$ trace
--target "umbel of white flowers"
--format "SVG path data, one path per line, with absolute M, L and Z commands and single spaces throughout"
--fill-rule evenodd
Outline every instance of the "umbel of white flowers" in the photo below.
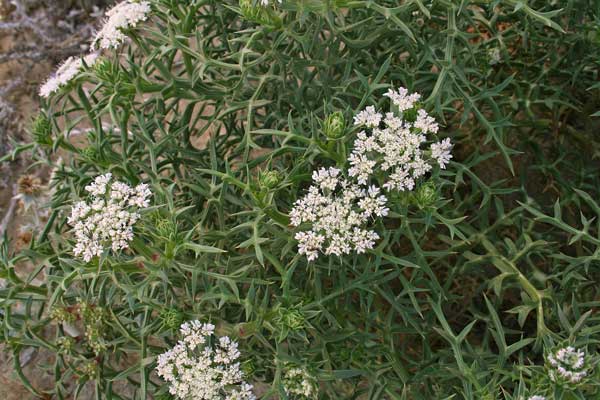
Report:
M 215 326 L 209 323 L 204 323 L 197 320 L 183 323 L 180 328 L 181 340 L 170 350 L 158 356 L 156 371 L 169 385 L 170 394 L 181 400 L 255 400 L 251 385 L 243 381 L 243 374 L 240 368 L 238 343 L 226 336 L 217 338 L 214 334 Z
M 585 352 L 582 350 L 575 349 L 572 345 L 567 347 L 558 349 L 557 351 L 549 353 L 547 356 L 547 360 L 549 365 L 549 377 L 553 382 L 562 383 L 579 384 L 588 374 Z
M 70 57 L 63 62 L 52 76 L 40 87 L 39 94 L 41 97 L 48 98 L 49 96 L 57 91 L 62 87 L 66 85 L 80 73 L 83 71 L 85 66 L 90 67 L 96 63 L 98 57 L 98 53 L 92 53 L 82 58 Z
M 133 226 L 140 216 L 136 211 L 141 208 L 148 207 L 151 193 L 147 184 L 140 184 L 133 188 L 127 184 L 119 181 L 115 181 L 111 183 L 112 175 L 108 173 L 95 178 L 94 182 L 84 188 L 91 196 L 90 202 L 80 201 L 73 206 L 68 222 L 72 226 L 77 241 L 73 251 L 75 255 L 82 257 L 87 263 L 95 256 L 101 256 L 107 247 L 115 251 L 128 248 L 129 242 L 133 237 Z
M 547 399 L 543 396 L 536 395 L 529 397 L 528 400 L 545 400 Z
M 422 178 L 436 166 L 444 170 L 451 159 L 452 144 L 449 139 L 431 143 L 426 135 L 438 133 L 439 128 L 435 120 L 422 109 L 418 109 L 419 93 L 410 94 L 404 87 L 396 91 L 390 90 L 384 95 L 390 98 L 396 112 L 381 114 L 373 106 L 369 106 L 354 117 L 355 125 L 366 127 L 358 133 L 351 153 L 348 159 L 350 166 L 346 174 L 336 168 L 323 168 L 313 172 L 313 184 L 304 197 L 296 201 L 290 215 L 292 226 L 299 226 L 303 224 L 311 225 L 311 229 L 298 232 L 294 237 L 299 243 L 299 253 L 306 255 L 309 262 L 317 259 L 320 253 L 338 256 L 352 252 L 361 253 L 373 248 L 380 235 L 367 227 L 372 219 L 384 217 L 388 214 L 387 199 L 381 190 L 394 191 L 412 191 L 416 186 L 418 180 Z M 429 148 L 423 146 L 429 142 Z
M 336 168 L 321 169 L 313 172 L 313 183 L 305 197 L 297 201 L 290 214 L 292 226 L 298 226 L 304 223 L 310 223 L 313 227 L 307 231 L 300 231 L 294 236 L 299 243 L 299 253 L 306 255 L 309 261 L 316 259 L 321 251 L 328 255 L 333 254 L 339 256 L 355 251 L 360 254 L 372 248 L 379 237 L 377 233 L 365 228 L 369 219 L 373 217 L 382 217 L 387 215 L 386 197 L 380 194 L 380 189 L 374 185 L 365 189 L 339 176 L 341 171 Z
M 452 157 L 450 152 L 452 145 L 449 139 L 432 143 L 428 150 L 421 147 L 428 142 L 427 134 L 436 134 L 440 127 L 430 115 L 423 109 L 418 109 L 412 121 L 404 117 L 408 111 L 414 110 L 420 97 L 418 93 L 409 94 L 405 88 L 401 88 L 396 91 L 390 89 L 385 96 L 390 98 L 399 113 L 389 112 L 384 115 L 376 111 L 374 107 L 370 106 L 356 115 L 354 119 L 356 125 L 368 128 L 359 132 L 349 159 L 350 164 L 349 175 L 354 178 L 361 184 L 365 185 L 375 176 L 384 176 L 383 188 L 389 190 L 410 191 L 414 189 L 418 179 L 424 176 L 437 164 L 439 168 L 444 169 Z
M 308 373 L 305 369 L 299 368 L 289 368 L 284 371 L 284 375 L 282 381 L 283 386 L 287 396 L 291 399 L 300 399 L 311 400 L 317 398 L 318 392 L 317 383 L 314 377 Z
M 126 35 L 123 30 L 135 28 L 139 22 L 146 21 L 151 10 L 150 2 L 146 1 L 142 1 L 126 0 L 116 5 L 106 13 L 106 19 L 102 28 L 97 33 L 92 43 L 92 48 L 108 49 L 112 48 L 116 48 L 126 40 Z

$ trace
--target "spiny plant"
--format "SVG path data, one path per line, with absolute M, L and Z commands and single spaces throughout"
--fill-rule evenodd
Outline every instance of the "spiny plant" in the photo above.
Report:
M 597 184 L 589 147 L 546 146 L 543 135 L 558 134 L 566 144 L 585 136 L 598 100 L 589 90 L 598 79 L 598 3 L 570 1 L 562 10 L 545 1 L 439 2 L 407 1 L 276 1 L 152 0 L 123 2 L 114 8 L 93 42 L 91 54 L 67 61 L 41 89 L 43 111 L 32 127 L 34 157 L 53 168 L 51 214 L 26 251 L 14 252 L 7 238 L 2 246 L 0 275 L 8 284 L 0 293 L 2 340 L 13 350 L 16 370 L 26 386 L 38 396 L 77 397 L 89 385 L 97 398 L 280 399 L 590 399 L 600 395 L 596 349 L 600 322 L 592 311 L 597 304 L 598 225 Z M 25 348 L 43 348 L 55 356 L 45 370 L 54 376 L 54 388 L 32 387 L 17 360 Z M 556 182 L 555 205 L 533 183 L 531 176 Z M 567 358 L 552 361 L 570 347 Z

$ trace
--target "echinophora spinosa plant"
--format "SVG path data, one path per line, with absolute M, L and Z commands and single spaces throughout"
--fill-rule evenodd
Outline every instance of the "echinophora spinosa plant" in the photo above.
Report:
M 53 168 L 47 217 L 26 249 L 18 249 L 7 238 L 0 251 L 2 339 L 18 361 L 20 353 L 33 347 L 50 353 L 53 387 L 35 387 L 16 362 L 16 373 L 36 396 L 64 398 L 91 390 L 96 398 L 229 399 L 587 399 L 599 396 L 597 289 L 598 181 L 588 158 L 598 147 L 586 136 L 597 108 L 598 49 L 597 20 L 593 7 L 555 6 L 552 2 L 340 1 L 127 0 L 109 8 L 90 43 L 90 52 L 65 61 L 41 88 L 42 110 L 32 127 L 35 160 Z

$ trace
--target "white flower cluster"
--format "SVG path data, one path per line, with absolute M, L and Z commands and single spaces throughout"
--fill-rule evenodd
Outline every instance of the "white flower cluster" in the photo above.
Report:
M 431 144 L 431 155 L 433 159 L 437 160 L 438 164 L 439 164 L 440 168 L 445 169 L 445 167 L 449 162 L 452 157 L 450 152 L 452 145 L 448 137 L 440 142 Z
M 386 206 L 387 199 L 376 186 L 371 186 L 365 189 L 356 184 L 352 183 L 340 176 L 341 170 L 333 167 L 313 171 L 313 184 L 304 198 L 297 200 L 290 214 L 292 226 L 298 226 L 304 223 L 310 223 L 313 227 L 308 231 L 302 231 L 295 234 L 295 239 L 299 241 L 299 253 L 306 255 L 309 261 L 315 260 L 318 256 L 320 251 L 328 255 L 337 255 L 348 254 L 353 250 L 360 254 L 372 248 L 379 237 L 376 232 L 364 228 L 370 218 L 377 216 L 381 217 L 386 216 L 389 210 Z
M 270 0 L 260 0 L 260 4 L 263 6 L 268 6 L 270 4 Z M 276 0 L 280 3 L 282 3 L 282 0 Z
M 381 114 L 377 112 L 374 106 L 367 106 L 364 110 L 360 112 L 354 117 L 354 121 L 355 125 L 364 125 L 370 128 L 378 127 L 380 123 L 382 118 Z
M 52 76 L 40 87 L 39 94 L 42 97 L 47 98 L 52 94 L 68 83 L 80 73 L 84 68 L 84 66 L 90 66 L 94 65 L 98 57 L 98 53 L 93 53 L 82 58 L 70 57 L 63 62 Z
M 305 369 L 297 368 L 290 368 L 285 371 L 282 381 L 286 394 L 291 400 L 308 399 L 312 399 L 317 398 L 318 390 L 316 380 Z
M 548 375 L 553 382 L 561 381 L 573 384 L 581 382 L 588 374 L 585 363 L 585 351 L 576 349 L 571 346 L 559 349 L 555 352 L 548 354 L 547 360 L 551 368 Z
M 393 111 L 383 115 L 372 106 L 368 106 L 354 117 L 354 123 L 371 129 L 371 134 L 361 130 L 357 135 L 352 152 L 348 159 L 350 166 L 347 173 L 351 179 L 342 177 L 341 170 L 334 168 L 323 168 L 313 172 L 313 183 L 305 197 L 296 201 L 290 215 L 292 225 L 297 227 L 304 223 L 312 224 L 312 230 L 299 232 L 294 236 L 299 243 L 299 253 L 306 255 L 309 261 L 315 260 L 321 251 L 327 255 L 342 255 L 355 251 L 360 254 L 373 247 L 379 236 L 376 232 L 365 228 L 370 218 L 383 217 L 388 214 L 387 199 L 378 186 L 372 184 L 372 178 L 384 178 L 382 187 L 387 190 L 411 191 L 415 188 L 417 180 L 429 172 L 433 163 L 444 169 L 452 157 L 451 152 L 452 145 L 449 138 L 432 144 L 427 152 L 420 147 L 428 141 L 426 135 L 438 133 L 439 125 L 422 109 L 416 109 L 421 94 L 409 94 L 405 87 L 395 91 L 390 89 L 386 94 L 400 113 L 398 117 Z M 413 111 L 413 118 L 403 118 L 408 111 Z
M 146 1 L 141 1 L 137 2 L 133 0 L 126 0 L 116 5 L 106 13 L 107 19 L 101 29 L 97 33 L 92 43 L 94 48 L 108 49 L 117 47 L 126 40 L 126 36 L 123 30 L 136 27 L 138 23 L 147 20 L 148 15 L 151 11 L 150 2 Z
M 421 99 L 421 94 L 417 93 L 410 94 L 406 88 L 400 87 L 398 90 L 388 89 L 388 92 L 384 96 L 389 98 L 392 102 L 398 109 L 401 112 L 414 108 L 417 102 Z
M 92 43 L 92 50 L 113 48 L 117 47 L 127 38 L 123 30 L 134 27 L 140 22 L 146 20 L 151 10 L 150 2 L 146 1 L 125 0 L 114 7 L 106 13 L 107 19 L 102 29 L 98 31 Z M 82 58 L 70 57 L 61 64 L 57 70 L 39 89 L 39 96 L 47 98 L 64 86 L 77 76 L 87 65 L 89 67 L 95 64 L 98 58 L 98 52 L 94 52 Z
M 393 111 L 383 115 L 370 106 L 355 116 L 354 121 L 355 125 L 363 125 L 371 130 L 370 134 L 364 130 L 359 132 L 349 159 L 350 164 L 349 175 L 363 185 L 367 184 L 373 175 L 385 174 L 385 182 L 382 187 L 388 190 L 410 191 L 414 189 L 417 180 L 429 172 L 432 168 L 432 164 L 436 164 L 444 170 L 452 157 L 451 152 L 452 144 L 448 138 L 430 145 L 429 152 L 421 148 L 428 140 L 426 135 L 438 133 L 439 127 L 435 120 L 423 109 L 415 110 L 420 97 L 418 93 L 409 94 L 405 88 L 401 88 L 396 91 L 390 89 L 385 96 L 390 98 L 393 104 L 400 112 L 398 117 Z M 414 118 L 406 118 L 406 113 L 411 110 L 415 111 Z M 383 120 L 384 128 L 380 127 Z
M 243 374 L 240 369 L 238 343 L 225 336 L 213 340 L 215 325 L 194 320 L 181 325 L 180 332 L 183 338 L 170 350 L 158 356 L 156 369 L 159 376 L 169 383 L 169 392 L 178 399 L 193 400 L 255 400 L 251 385 L 243 381 Z
M 82 200 L 73 206 L 68 222 L 73 227 L 77 242 L 73 251 L 76 256 L 81 256 L 87 263 L 95 256 L 101 256 L 106 247 L 111 247 L 113 251 L 127 248 L 129 242 L 133 237 L 133 226 L 139 218 L 139 214 L 135 211 L 139 208 L 148 207 L 151 194 L 148 184 L 140 184 L 133 188 L 123 182 L 115 181 L 111 183 L 112 175 L 108 173 L 97 177 L 85 190 L 91 195 L 91 203 Z
M 547 399 L 543 396 L 536 395 L 529 397 L 528 400 L 545 400 Z

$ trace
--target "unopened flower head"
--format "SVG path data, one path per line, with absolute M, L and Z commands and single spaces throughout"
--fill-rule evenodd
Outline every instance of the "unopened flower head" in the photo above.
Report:
M 328 115 L 325 119 L 323 123 L 323 130 L 326 136 L 330 139 L 338 139 L 344 136 L 345 130 L 345 121 L 343 113 L 338 111 Z
M 350 167 L 348 173 L 361 185 L 368 185 L 374 177 L 382 181 L 382 187 L 388 190 L 410 191 L 414 189 L 418 180 L 426 175 L 435 164 L 444 169 L 452 157 L 450 152 L 452 145 L 448 139 L 429 145 L 429 152 L 425 146 L 428 141 L 427 134 L 436 134 L 440 128 L 432 116 L 422 109 L 417 110 L 414 118 L 408 120 L 403 118 L 403 111 L 412 110 L 419 98 L 420 94 L 409 94 L 406 89 L 401 88 L 397 91 L 391 90 L 386 94 L 400 111 L 399 116 L 393 112 L 386 113 L 385 117 L 371 106 L 356 115 L 355 120 L 355 125 L 361 125 L 371 129 L 360 131 L 357 135 L 352 152 L 349 157 Z
M 35 141 L 38 145 L 46 146 L 50 146 L 53 142 L 52 133 L 52 124 L 49 118 L 45 114 L 41 113 L 33 121 L 31 127 L 31 132 L 33 137 Z
M 319 256 L 319 252 L 329 255 L 333 254 L 339 256 L 352 252 L 363 253 L 368 249 L 372 249 L 379 237 L 376 232 L 367 228 L 370 218 L 387 216 L 389 210 L 386 206 L 387 199 L 376 186 L 364 188 L 349 181 L 341 175 L 341 171 L 336 168 L 323 168 L 313 172 L 313 183 L 304 198 L 297 200 L 290 214 L 292 226 L 299 226 L 306 223 L 311 225 L 311 229 L 297 233 L 295 237 L 299 242 L 299 253 L 306 255 L 309 261 L 315 260 Z
M 275 319 L 276 323 L 280 326 L 282 331 L 287 330 L 297 331 L 303 329 L 304 329 L 306 321 L 302 308 L 301 304 L 289 307 L 284 307 L 282 306 L 277 308 L 278 314 Z
M 82 257 L 87 263 L 95 256 L 101 256 L 107 247 L 115 251 L 128 248 L 129 242 L 133 237 L 133 226 L 139 218 L 138 209 L 148 207 L 151 194 L 148 184 L 140 184 L 133 188 L 126 183 L 111 180 L 113 176 L 109 173 L 98 177 L 84 189 L 90 194 L 90 202 L 80 201 L 73 206 L 68 222 L 73 227 L 77 242 L 73 250 L 75 255 Z
M 243 380 L 243 373 L 240 368 L 238 343 L 226 336 L 217 338 L 214 334 L 215 326 L 209 323 L 205 323 L 195 320 L 181 325 L 180 332 L 182 339 L 170 350 L 158 356 L 156 369 L 159 376 L 168 382 L 170 394 L 181 400 L 256 400 L 252 391 L 253 387 Z
M 271 170 L 269 171 L 259 172 L 259 183 L 262 189 L 272 189 L 276 187 L 280 182 L 282 178 L 281 173 L 276 170 Z
M 183 320 L 183 314 L 176 309 L 171 308 L 167 308 L 162 310 L 159 315 L 159 318 L 161 322 L 161 326 L 166 329 L 170 329 L 174 330 L 178 328 L 181 324 Z
M 547 367 L 549 371 L 549 377 L 553 382 L 561 384 L 576 384 L 580 383 L 588 376 L 589 370 L 585 352 L 583 350 L 577 349 L 571 346 L 561 348 L 554 352 L 549 353 L 546 358 L 547 362 Z
M 250 21 L 261 25 L 270 26 L 281 26 L 281 20 L 277 13 L 272 9 L 275 7 L 268 7 L 272 3 L 281 3 L 281 0 L 274 1 L 266 0 L 239 0 L 240 11 L 244 18 Z
M 106 13 L 107 18 L 102 28 L 97 33 L 92 43 L 94 48 L 107 49 L 116 48 L 124 42 L 127 37 L 124 31 L 136 27 L 138 23 L 147 20 L 148 16 L 151 11 L 150 2 L 146 1 L 142 1 L 126 0 L 116 5 Z
M 287 396 L 291 399 L 296 400 L 301 400 L 317 399 L 318 391 L 316 379 L 304 369 L 295 367 L 297 368 L 289 368 L 284 371 L 284 375 L 282 381 L 283 386 Z
M 82 58 L 70 57 L 63 62 L 52 76 L 40 87 L 39 94 L 42 97 L 47 98 L 74 79 L 79 73 L 83 71 L 85 66 L 90 67 L 94 65 L 98 58 L 98 53 L 92 53 Z
M 62 336 L 64 337 L 59 337 L 56 341 L 56 345 L 58 349 L 59 354 L 70 354 L 74 348 L 76 343 L 74 339 L 68 336 Z

